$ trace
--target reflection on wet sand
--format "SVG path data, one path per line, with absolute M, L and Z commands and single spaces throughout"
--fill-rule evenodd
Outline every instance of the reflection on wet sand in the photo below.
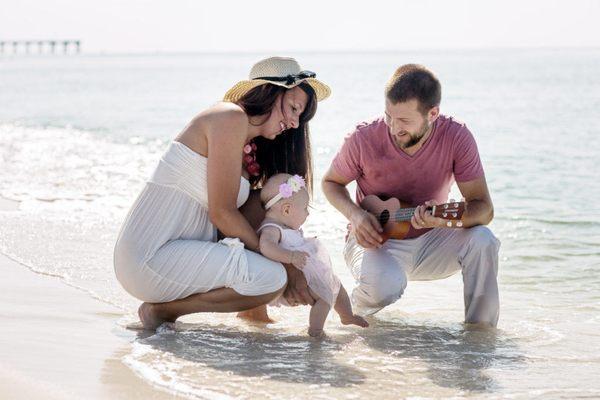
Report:
M 512 339 L 500 330 L 471 330 L 460 324 L 437 326 L 433 323 L 388 319 L 371 318 L 372 327 L 364 330 L 339 331 L 321 340 L 315 340 L 300 334 L 292 334 L 288 330 L 242 326 L 215 326 L 179 323 L 175 325 L 161 327 L 157 333 L 138 333 L 136 343 L 141 351 L 132 357 L 134 368 L 152 370 L 151 374 L 161 375 L 154 383 L 172 388 L 186 386 L 188 392 L 201 390 L 211 394 L 222 393 L 237 396 L 246 392 L 255 395 L 276 393 L 283 398 L 294 398 L 299 390 L 308 395 L 370 395 L 373 385 L 383 384 L 388 389 L 378 397 L 384 399 L 405 388 L 418 386 L 418 382 L 428 382 L 428 390 L 416 392 L 422 395 L 439 395 L 459 392 L 497 394 L 502 387 L 485 372 L 491 368 L 514 369 L 523 368 L 525 358 Z
M 485 370 L 492 367 L 517 368 L 523 365 L 525 358 L 513 341 L 497 329 L 479 330 L 470 330 L 461 325 L 446 327 L 431 325 L 414 325 L 406 322 L 373 318 L 373 328 L 359 333 L 365 344 L 371 348 L 400 359 L 421 360 L 426 365 L 428 378 L 438 386 L 478 392 L 493 391 L 498 388 L 497 382 L 486 374 Z
M 303 335 L 295 335 L 283 332 L 251 332 L 189 326 L 180 325 L 177 330 L 162 330 L 160 334 L 138 339 L 142 343 L 149 345 L 155 350 L 207 367 L 247 377 L 262 377 L 285 382 L 320 384 L 326 384 L 336 387 L 342 387 L 362 383 L 366 377 L 357 368 L 339 363 L 333 354 L 339 352 L 349 343 L 342 339 L 330 337 L 320 340 L 310 339 Z

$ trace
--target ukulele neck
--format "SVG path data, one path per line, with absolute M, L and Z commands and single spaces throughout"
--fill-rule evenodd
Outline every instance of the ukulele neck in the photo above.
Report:
M 410 221 L 415 212 L 416 208 L 402 208 L 397 210 L 395 214 L 393 219 L 398 222 L 403 221 Z M 429 211 L 434 211 L 434 207 L 427 207 L 426 210 Z

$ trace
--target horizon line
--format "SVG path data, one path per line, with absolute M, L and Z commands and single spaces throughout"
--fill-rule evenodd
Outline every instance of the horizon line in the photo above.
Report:
M 126 50 L 122 51 L 102 50 L 84 51 L 83 40 L 82 43 L 82 49 L 79 54 L 65 54 L 71 56 L 80 55 L 96 55 L 119 56 L 130 55 L 134 56 L 155 55 L 191 55 L 195 54 L 218 55 L 258 55 L 266 53 L 337 54 L 371 54 L 415 52 L 470 51 L 500 51 L 555 50 L 599 50 L 600 46 L 504 46 L 482 47 L 478 46 L 468 47 L 434 47 L 383 49 L 320 49 L 316 50 L 300 49 L 289 49 L 285 50 L 281 49 L 263 50 L 146 50 L 138 51 Z M 0 55 L 15 56 L 60 56 L 64 54 L 32 53 L 14 53 L 7 51 Z M 6 40 L 0 39 L 0 41 L 6 42 Z

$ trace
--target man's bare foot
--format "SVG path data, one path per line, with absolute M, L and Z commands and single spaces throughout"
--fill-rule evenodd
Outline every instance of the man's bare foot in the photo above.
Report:
M 138 315 L 144 329 L 153 331 L 161 325 L 166 322 L 174 322 L 174 319 L 166 318 L 159 316 L 157 309 L 157 305 L 150 303 L 145 302 L 138 308 Z
M 274 323 L 275 321 L 268 316 L 266 305 L 260 306 L 253 309 L 248 310 L 240 312 L 237 315 L 238 318 L 243 319 L 249 322 L 260 323 Z
M 340 315 L 341 323 L 344 325 L 356 325 L 365 328 L 369 326 L 368 322 L 363 318 L 361 316 L 355 315 L 343 315 L 345 316 Z

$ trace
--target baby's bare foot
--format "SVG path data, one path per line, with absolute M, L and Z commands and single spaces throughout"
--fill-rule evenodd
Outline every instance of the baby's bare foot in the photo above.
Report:
M 166 322 L 174 322 L 173 319 L 166 318 L 159 316 L 156 305 L 154 304 L 144 302 L 138 309 L 138 315 L 142 324 L 144 329 L 149 330 L 155 330 L 161 325 Z
M 361 316 L 355 315 L 343 315 L 345 316 L 340 315 L 341 323 L 344 325 L 356 325 L 362 327 L 368 327 L 369 325 L 367 321 L 363 318 Z
M 323 329 L 317 328 L 313 328 L 309 327 L 308 330 L 308 335 L 314 338 L 321 338 L 325 337 L 325 334 Z

